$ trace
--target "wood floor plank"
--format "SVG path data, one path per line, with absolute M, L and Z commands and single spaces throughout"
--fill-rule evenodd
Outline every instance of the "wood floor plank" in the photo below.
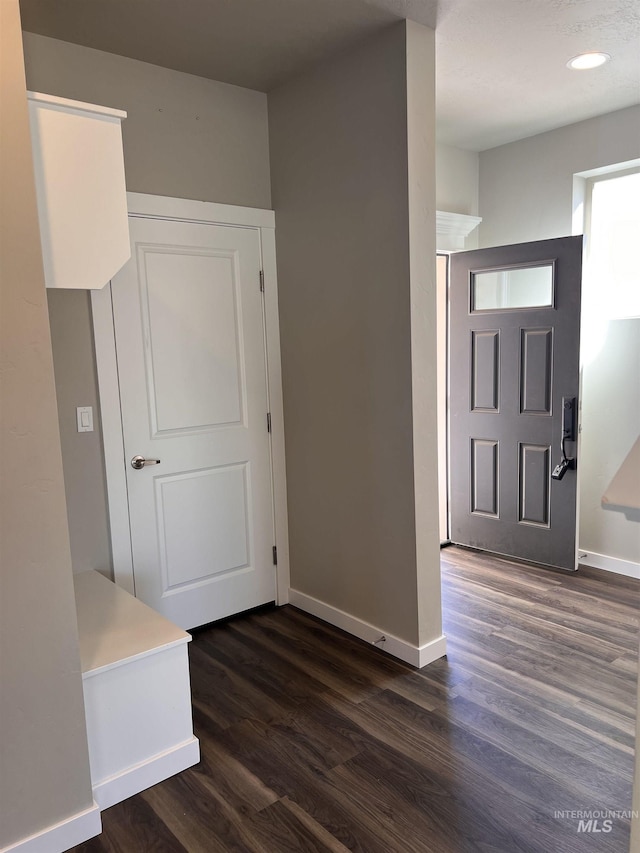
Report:
M 565 594 L 565 602 L 571 609 L 580 601 L 604 602 L 616 612 L 633 618 L 633 614 L 640 602 L 640 589 L 636 579 L 584 567 L 575 572 L 556 571 L 511 561 L 494 555 L 475 554 L 462 548 L 456 548 L 449 552 L 447 548 L 442 552 L 443 582 L 448 585 L 461 579 L 472 588 L 491 590 L 496 596 L 496 600 L 501 600 L 505 593 L 511 597 L 515 606 L 553 594 L 557 596 Z M 518 591 L 517 585 L 520 581 L 524 587 L 522 594 Z
M 309 814 L 311 818 L 351 850 L 361 853 L 384 853 L 386 849 L 375 832 L 371 832 L 367 826 L 354 820 L 353 814 L 345 806 L 343 792 L 328 781 L 323 771 L 329 768 L 318 765 L 316 761 L 310 765 L 299 760 L 300 750 L 295 750 L 292 745 L 273 731 L 266 732 L 249 720 L 226 731 L 223 736 L 226 747 L 240 760 L 244 763 L 272 789 L 278 791 L 282 798 L 288 798 Z
M 621 638 L 626 648 L 628 634 L 624 631 L 623 636 L 610 640 L 594 636 L 590 629 L 585 631 L 585 625 L 574 621 L 571 625 L 555 620 L 553 608 L 541 607 L 532 612 L 526 613 L 519 607 L 516 611 L 515 616 L 512 608 L 504 606 L 496 607 L 496 603 L 489 600 L 484 603 L 473 597 L 473 610 L 471 614 L 461 611 L 473 624 L 478 623 L 485 628 L 485 633 L 495 628 L 504 631 L 521 629 L 532 633 L 541 640 L 555 644 L 554 654 L 559 646 L 610 662 L 620 655 L 621 647 Z M 460 611 L 456 599 L 456 593 L 450 590 L 448 595 L 449 609 Z M 593 629 L 592 620 L 586 628 Z M 637 658 L 637 649 L 632 658 Z M 467 604 L 471 600 L 467 594 Z M 542 641 L 538 646 L 544 648 Z
M 299 853 L 341 853 L 348 849 L 315 821 L 303 810 L 299 808 L 286 797 L 251 819 L 256 832 L 260 834 L 265 851 L 277 850 L 281 853 L 289 851 L 299 851 Z
M 288 810 L 311 832 L 313 836 L 319 839 L 331 853 L 346 853 L 349 849 L 332 834 L 311 817 L 309 814 L 296 803 L 292 801 L 286 796 L 279 802 Z
M 214 788 L 217 796 L 221 797 L 232 807 L 241 812 L 259 811 L 278 801 L 278 795 L 269 788 L 244 765 L 232 756 L 221 744 L 216 729 L 211 726 L 208 716 L 197 709 L 194 712 L 194 731 L 200 742 L 201 761 L 193 770 L 202 784 L 209 789 Z
M 640 582 L 585 567 L 576 573 L 563 573 L 451 546 L 442 552 L 442 594 L 447 656 L 419 671 L 311 616 L 291 607 L 262 609 L 195 632 L 190 648 L 195 731 L 201 742 L 202 763 L 104 812 L 102 835 L 75 849 L 75 853 L 288 853 L 346 853 L 622 853 L 628 848 L 629 820 L 623 813 L 614 817 L 610 833 L 580 833 L 577 812 L 608 809 L 621 813 L 630 808 L 635 732 Z
M 101 835 L 75 848 L 75 853 L 130 853 L 135 850 L 147 853 L 191 853 L 188 848 L 183 846 L 173 834 L 164 821 L 159 821 L 156 814 L 140 796 L 130 798 L 110 808 L 102 814 L 103 830 Z
M 366 674 L 372 683 L 377 684 L 387 676 L 396 677 L 399 672 L 409 672 L 414 668 L 386 654 L 381 661 L 378 648 L 349 635 L 329 624 L 294 607 L 288 607 L 283 610 L 274 610 L 270 615 L 270 625 L 280 632 L 290 630 L 289 636 L 299 643 L 301 631 L 312 640 L 311 650 L 315 655 L 320 651 L 335 653 L 342 664 L 349 662 L 349 658 L 355 656 L 357 660 L 356 673 Z
M 245 637 L 245 642 L 255 642 L 262 648 L 267 648 L 282 659 L 295 666 L 304 660 L 304 667 L 307 673 L 330 689 L 338 693 L 351 701 L 360 701 L 376 692 L 390 680 L 398 677 L 400 664 L 395 666 L 392 674 L 377 671 L 375 679 L 367 677 L 366 663 L 363 669 L 359 669 L 360 655 L 357 659 L 358 663 L 355 667 L 350 665 L 346 655 L 332 653 L 323 642 L 312 642 L 312 635 L 291 627 L 286 616 L 265 636 L 265 630 L 259 631 L 259 639 L 251 624 L 238 624 L 236 630 Z M 315 627 L 314 623 L 310 623 L 311 627 Z
M 486 679 L 497 686 L 508 690 L 512 690 L 525 701 L 549 710 L 561 719 L 566 719 L 569 725 L 577 724 L 582 725 L 595 739 L 606 743 L 626 745 L 632 751 L 635 743 L 635 732 L 634 703 L 631 701 L 625 713 L 616 712 L 592 702 L 583 700 L 573 694 L 570 685 L 556 686 L 540 682 L 539 677 L 533 677 L 525 672 L 521 673 L 474 653 L 478 649 L 458 648 L 450 651 L 449 658 L 454 659 L 456 667 L 465 671 L 472 677 L 476 675 Z M 457 695 L 457 687 L 451 691 L 451 696 Z
M 624 624 L 620 624 L 615 617 L 604 616 L 605 611 L 598 612 L 595 602 L 589 613 L 579 612 L 577 608 L 566 605 L 560 610 L 553 601 L 528 599 L 521 601 L 506 593 L 487 592 L 483 591 L 479 594 L 468 585 L 459 585 L 446 588 L 452 610 L 485 615 L 489 620 L 498 619 L 502 625 L 507 617 L 511 623 L 518 624 L 523 615 L 535 618 L 543 618 L 551 624 L 571 628 L 587 637 L 610 643 L 627 651 L 633 652 L 633 639 L 636 623 L 631 606 L 625 616 Z
M 551 814 L 540 816 L 524 803 L 514 816 L 513 807 L 504 797 L 477 797 L 477 791 L 466 785 L 465 777 L 441 791 L 434 790 L 433 780 L 429 767 L 405 759 L 399 761 L 396 754 L 384 750 L 364 751 L 346 765 L 334 771 L 343 773 L 345 786 L 366 801 L 394 802 L 395 807 L 394 816 L 399 813 L 405 820 L 398 822 L 402 831 L 401 840 L 389 849 L 401 849 L 403 840 L 409 849 L 432 851 L 432 839 L 437 838 L 438 853 L 456 853 L 467 850 L 508 850 L 514 853 L 531 850 L 530 833 L 532 822 L 536 823 L 538 842 L 561 846 L 566 852 L 575 849 L 569 842 L 566 831 L 560 831 Z M 409 821 L 411 830 L 403 829 L 405 821 Z
M 546 701 L 544 705 L 532 703 L 511 690 L 501 687 L 495 683 L 476 675 L 456 687 L 455 695 L 463 697 L 507 720 L 517 723 L 536 735 L 578 755 L 589 754 L 600 764 L 615 768 L 620 760 L 624 763 L 627 756 L 634 754 L 634 743 L 597 736 L 593 728 L 595 721 L 592 717 L 586 721 L 573 706 L 568 714 L 566 708 L 559 708 L 558 703 Z
M 203 785 L 195 772 L 186 772 L 173 777 L 143 792 L 140 797 L 151 806 L 158 818 L 163 822 L 189 853 L 225 853 L 229 851 L 242 851 L 246 853 L 262 853 L 261 841 L 244 815 L 229 807 L 216 791 Z
M 212 657 L 241 679 L 249 690 L 256 689 L 287 712 L 306 702 L 317 693 L 321 686 L 302 666 L 291 666 L 286 664 L 279 655 L 271 653 L 266 643 L 259 643 L 248 641 L 240 634 L 232 629 L 233 622 L 212 634 L 204 633 L 198 638 L 203 649 Z M 243 717 L 252 715 L 245 710 Z
M 444 788 L 454 771 L 459 781 L 464 776 L 468 789 L 475 788 L 480 796 L 491 802 L 488 790 L 492 788 L 499 798 L 519 802 L 519 808 L 523 808 L 525 803 L 550 801 L 558 803 L 558 808 L 565 807 L 567 802 L 585 801 L 573 784 L 567 789 L 567 781 L 573 781 L 563 773 L 558 773 L 556 779 L 537 763 L 534 767 L 526 758 L 520 758 L 512 740 L 505 739 L 505 743 L 499 746 L 494 743 L 491 730 L 479 733 L 455 720 L 455 715 L 433 713 L 429 714 L 395 696 L 386 694 L 358 707 L 341 706 L 343 714 L 374 738 L 405 757 L 432 769 Z M 625 808 L 630 807 L 625 795 L 624 800 Z
M 596 702 L 604 708 L 623 714 L 628 713 L 630 720 L 635 720 L 635 700 L 629 699 L 627 683 L 622 683 L 612 667 L 604 677 L 595 660 L 591 666 L 574 658 L 548 655 L 543 652 L 536 654 L 535 650 L 522 647 L 516 647 L 494 636 L 482 649 L 481 656 L 491 662 L 500 664 L 508 671 L 525 677 L 531 682 L 536 682 L 538 692 L 543 696 L 548 688 L 554 688 L 570 697 L 569 702 L 577 703 L 581 700 Z M 451 637 L 450 647 L 452 656 L 478 648 L 477 644 Z M 627 680 L 634 681 L 633 676 L 627 676 Z
M 505 851 L 534 849 L 545 852 L 552 849 L 552 839 L 564 832 L 553 817 L 553 802 L 560 808 L 578 808 L 577 801 L 567 794 L 561 783 L 495 748 L 483 738 L 449 725 L 448 721 L 428 715 L 428 725 L 415 725 L 394 715 L 388 719 L 378 708 L 370 709 L 369 705 L 378 704 L 378 699 L 364 705 L 342 706 L 345 716 L 349 716 L 356 727 L 369 734 L 378 766 L 385 755 L 390 756 L 389 764 L 397 773 L 409 763 L 411 778 L 420 783 L 429 801 L 446 816 L 448 798 L 455 800 L 456 808 L 450 808 L 448 827 L 455 817 L 466 829 L 459 841 L 461 850 L 482 849 L 474 846 L 473 837 L 482 830 L 488 816 L 495 816 L 506 837 L 501 840 L 498 830 L 489 828 L 496 849 Z M 536 847 L 530 847 L 526 839 L 531 825 L 536 825 L 539 835 Z M 628 826 L 620 823 L 618 835 L 628 832 Z M 581 849 L 568 846 L 556 849 Z M 360 762 L 358 757 L 349 764 Z M 449 828 L 446 838 L 454 831 Z

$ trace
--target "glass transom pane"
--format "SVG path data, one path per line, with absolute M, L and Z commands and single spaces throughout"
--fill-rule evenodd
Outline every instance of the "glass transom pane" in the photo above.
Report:
M 487 271 L 471 273 L 471 311 L 488 311 L 543 307 L 551 307 L 553 303 L 553 280 L 554 264 L 550 264 Z

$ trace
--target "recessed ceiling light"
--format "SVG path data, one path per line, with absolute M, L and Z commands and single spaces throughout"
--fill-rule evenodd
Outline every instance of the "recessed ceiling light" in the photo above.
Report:
M 572 58 L 566 63 L 568 68 L 575 70 L 586 70 L 598 67 L 609 61 L 612 57 L 608 54 L 603 52 L 588 52 L 576 56 Z

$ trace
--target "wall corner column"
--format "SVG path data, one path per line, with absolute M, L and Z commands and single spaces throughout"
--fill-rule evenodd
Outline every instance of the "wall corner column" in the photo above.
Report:
M 437 418 L 436 404 L 437 369 L 436 238 L 435 54 L 435 34 L 433 30 L 411 21 L 406 21 L 408 188 L 409 218 L 409 269 L 410 283 L 413 450 L 416 538 L 417 644 L 424 651 L 421 661 L 422 666 L 445 653 L 442 629 L 439 531 L 438 519 Z
M 100 832 L 100 817 L 92 795 L 80 663 L 52 359 L 33 168 L 18 0 L 0 0 L 0 247 L 1 281 L 0 340 L 1 344 L 0 501 L 1 542 L 0 608 L 1 683 L 0 698 L 0 849 L 6 851 L 65 850 Z

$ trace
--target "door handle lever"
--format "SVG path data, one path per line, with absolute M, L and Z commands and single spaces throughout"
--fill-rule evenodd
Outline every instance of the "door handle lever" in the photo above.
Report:
M 563 439 L 574 442 L 575 438 L 576 418 L 576 397 L 562 397 L 562 435 Z
M 567 470 L 575 468 L 575 459 L 564 457 L 561 461 L 552 471 L 551 477 L 556 480 L 562 480 Z
M 576 462 L 575 458 L 566 457 L 565 445 L 566 441 L 575 441 L 576 403 L 576 397 L 562 397 L 562 424 L 561 447 L 561 460 L 552 471 L 551 478 L 557 480 L 562 480 L 567 470 L 576 468 Z
M 160 464 L 161 460 L 159 459 L 147 459 L 141 455 L 137 455 L 132 458 L 130 463 L 132 467 L 136 470 L 140 470 L 146 466 Z

